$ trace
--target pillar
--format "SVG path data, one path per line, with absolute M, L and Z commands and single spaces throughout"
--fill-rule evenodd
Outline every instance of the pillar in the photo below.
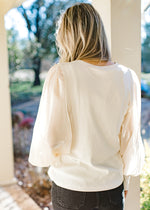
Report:
M 4 17 L 3 13 L 0 13 L 0 185 L 7 184 L 11 183 L 15 181 L 14 174 L 14 169 L 13 150 L 12 133 L 11 114 L 11 108 L 10 97 L 9 82 L 8 57 L 7 48 L 6 31 L 4 25 Z
M 9 10 L 22 4 L 25 0 L 0 0 L 0 185 L 10 184 L 16 182 L 16 180 L 14 176 L 14 166 L 13 145 L 12 128 L 11 107 L 10 97 L 9 78 L 8 55 L 7 48 L 7 42 L 5 26 L 4 21 L 4 16 Z

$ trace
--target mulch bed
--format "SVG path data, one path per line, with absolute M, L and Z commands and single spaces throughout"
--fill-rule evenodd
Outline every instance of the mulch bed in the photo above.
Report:
M 46 210 L 47 209 L 52 209 L 51 202 L 51 191 L 50 193 L 51 187 L 51 181 L 48 176 L 47 172 L 47 168 L 40 168 L 32 166 L 28 161 L 28 157 L 27 155 L 23 157 L 14 157 L 15 163 L 15 175 L 18 181 L 18 185 L 38 204 L 41 208 L 42 209 Z

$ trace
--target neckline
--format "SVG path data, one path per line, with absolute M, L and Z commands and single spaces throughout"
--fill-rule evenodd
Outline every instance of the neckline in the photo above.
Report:
M 82 60 L 75 60 L 72 62 L 78 61 L 87 65 L 98 68 L 107 68 L 116 66 L 118 63 L 117 62 L 113 64 L 109 65 L 100 65 L 102 66 L 98 65 L 92 64 Z

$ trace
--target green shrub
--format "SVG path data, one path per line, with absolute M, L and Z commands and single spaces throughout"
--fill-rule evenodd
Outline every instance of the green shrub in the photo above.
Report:
M 140 176 L 140 185 L 141 189 L 140 198 L 140 208 L 145 210 L 149 210 L 150 208 L 150 148 L 148 144 L 145 139 L 144 143 L 145 145 L 145 155 L 146 153 L 145 159 L 145 163 L 144 165 L 142 174 Z

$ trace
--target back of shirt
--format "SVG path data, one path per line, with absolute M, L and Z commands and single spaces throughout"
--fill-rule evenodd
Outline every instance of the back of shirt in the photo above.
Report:
M 124 113 L 126 112 L 129 99 L 130 95 L 129 91 L 130 91 L 129 75 L 127 73 L 128 70 L 116 64 L 109 66 L 97 66 L 90 64 L 84 62 L 79 60 L 74 62 L 63 64 L 61 67 L 64 72 L 65 77 L 66 81 L 66 86 L 68 105 L 71 121 L 73 137 L 72 146 L 72 154 L 79 160 L 92 165 L 97 166 L 111 160 L 115 164 L 112 160 L 116 158 L 115 156 L 119 149 L 120 148 L 118 135 L 123 118 Z
M 67 63 L 62 63 L 60 67 L 64 73 L 67 101 L 72 131 L 72 139 L 71 154 L 62 157 L 62 161 L 63 163 L 61 167 L 56 168 L 52 166 L 49 171 L 49 174 L 52 180 L 57 184 L 65 188 L 83 191 L 97 191 L 110 189 L 119 186 L 123 180 L 123 161 L 120 152 L 120 142 L 119 135 L 124 116 L 127 111 L 129 102 L 131 101 L 132 82 L 130 73 L 128 68 L 122 65 L 116 64 L 108 66 L 97 66 L 80 60 Z
M 80 60 L 69 62 L 65 62 L 56 64 L 56 69 L 50 73 L 59 72 L 52 77 L 59 79 L 55 83 L 62 84 L 60 91 L 65 96 L 63 102 L 58 102 L 58 91 L 55 91 L 57 96 L 57 106 L 51 106 L 58 109 L 52 111 L 58 115 L 48 119 L 57 119 L 57 123 L 54 124 L 54 120 L 42 120 L 48 124 L 53 124 L 53 129 L 42 130 L 40 124 L 40 116 L 37 121 L 34 132 L 41 130 L 41 133 L 47 133 L 43 138 L 43 143 L 46 140 L 52 143 L 52 139 L 62 139 L 59 144 L 55 144 L 57 147 L 66 141 L 66 146 L 69 152 L 60 156 L 60 164 L 51 164 L 48 173 L 50 177 L 57 185 L 71 190 L 88 191 L 98 191 L 111 189 L 119 186 L 123 181 L 125 176 L 134 175 L 139 175 L 143 166 L 144 156 L 144 150 L 140 133 L 140 127 L 138 126 L 140 122 L 140 97 L 139 82 L 137 76 L 134 71 L 124 66 L 117 63 L 109 66 L 97 66 Z M 38 150 L 40 154 L 43 146 L 41 139 L 41 145 L 37 150 L 37 141 L 32 147 L 30 154 L 30 162 L 42 166 L 42 159 L 44 164 L 51 163 L 50 159 L 51 151 L 47 151 L 47 156 L 42 155 L 38 163 Z M 38 117 L 43 111 L 50 109 L 50 105 L 45 106 L 40 105 Z M 33 139 L 39 138 L 34 133 Z M 62 109 L 65 105 L 64 100 L 67 108 Z M 45 151 L 48 149 L 45 145 Z M 46 88 L 46 83 L 43 93 Z M 61 112 L 66 113 L 66 116 Z M 65 150 L 65 143 L 63 149 Z

